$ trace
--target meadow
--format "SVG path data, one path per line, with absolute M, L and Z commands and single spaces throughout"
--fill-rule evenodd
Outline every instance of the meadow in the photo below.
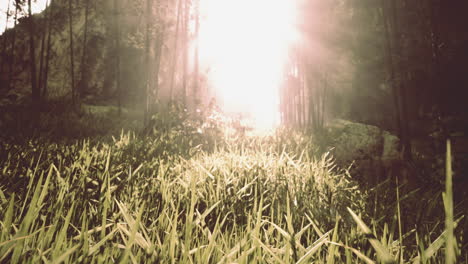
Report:
M 432 221 L 416 226 L 404 215 L 414 207 L 412 192 L 403 193 L 397 179 L 390 179 L 371 189 L 354 180 L 347 169 L 336 165 L 330 153 L 318 149 L 313 138 L 300 132 L 280 129 L 269 135 L 249 135 L 238 128 L 221 125 L 218 119 L 190 119 L 184 116 L 162 114 L 153 118 L 152 127 L 144 132 L 122 131 L 112 135 L 55 141 L 38 137 L 21 141 L 2 141 L 0 147 L 0 263 L 311 263 L 463 263 L 467 258 L 459 242 L 463 234 L 457 225 L 465 219 L 454 208 L 453 200 L 450 146 L 447 142 L 445 191 L 433 200 L 444 214 L 433 216 Z

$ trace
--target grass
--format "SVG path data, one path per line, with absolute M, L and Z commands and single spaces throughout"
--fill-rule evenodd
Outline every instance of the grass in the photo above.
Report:
M 196 127 L 185 124 L 177 128 L 155 130 L 144 138 L 129 131 L 110 141 L 94 142 L 83 140 L 65 144 L 31 140 L 23 144 L 2 144 L 3 152 L 0 163 L 0 262 L 19 263 L 156 263 L 420 263 L 460 263 L 463 256 L 457 240 L 460 234 L 456 227 L 464 217 L 455 217 L 452 196 L 450 143 L 447 148 L 447 173 L 443 204 L 447 215 L 441 223 L 425 227 L 427 232 L 402 229 L 401 208 L 407 200 L 399 192 L 398 183 L 395 189 L 396 201 L 383 205 L 395 214 L 382 218 L 369 212 L 370 191 L 364 190 L 347 172 L 336 167 L 332 159 L 327 153 L 319 155 L 312 143 L 299 134 L 283 133 L 262 137 L 224 137 L 209 127 L 200 132 Z

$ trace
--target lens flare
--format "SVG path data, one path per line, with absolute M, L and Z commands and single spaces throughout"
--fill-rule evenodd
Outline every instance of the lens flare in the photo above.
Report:
M 288 51 L 295 38 L 295 7 L 292 0 L 201 0 L 200 7 L 201 16 L 199 41 L 200 55 L 200 64 L 207 68 L 209 84 L 220 100 L 224 111 L 245 113 L 251 117 L 256 128 L 270 128 L 276 126 L 279 121 L 279 87 L 282 81 L 282 75 L 283 67 L 287 59 Z

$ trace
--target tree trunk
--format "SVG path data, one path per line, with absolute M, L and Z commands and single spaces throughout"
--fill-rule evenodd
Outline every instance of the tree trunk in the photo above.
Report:
M 79 92 L 78 96 L 81 101 L 84 92 L 86 88 L 87 90 L 87 82 L 86 69 L 87 47 L 88 22 L 89 14 L 89 1 L 91 0 L 85 0 L 85 17 L 84 30 L 84 34 L 82 48 L 80 71 Z
M 4 63 L 7 56 L 6 55 L 7 38 L 6 34 L 3 35 L 2 47 L 1 56 L 1 60 L 0 73 L 3 74 L 4 66 L 5 63 Z M 6 32 L 8 24 L 10 14 L 9 13 L 10 9 L 10 5 L 11 1 L 9 0 L 8 1 L 8 3 L 6 17 L 6 21 L 4 31 L 4 33 Z
M 157 36 L 155 50 L 155 54 L 154 75 L 154 92 L 155 98 L 153 99 L 157 99 L 158 95 L 159 87 L 159 76 L 160 68 L 162 53 L 162 49 L 164 42 L 165 27 L 163 25 L 163 27 L 160 32 L 157 33 Z
M 200 101 L 200 94 L 199 75 L 199 3 L 200 5 L 199 0 L 194 0 L 196 1 L 195 6 L 195 42 L 194 61 L 194 65 L 193 88 L 194 110 L 195 110 L 199 107 Z
M 433 106 L 437 106 L 437 111 L 440 111 L 443 104 L 441 104 L 441 99 L 444 93 L 441 78 L 440 53 L 441 42 L 440 31 L 440 21 L 438 21 L 438 16 L 436 10 L 440 10 L 439 1 L 431 0 L 429 1 L 430 15 L 430 26 L 431 30 L 430 35 L 431 42 L 432 60 L 432 72 L 431 76 L 432 82 L 432 96 L 431 100 Z M 441 112 L 439 112 L 438 115 L 441 115 Z
M 321 101 L 320 120 L 319 129 L 322 130 L 324 126 L 325 116 L 326 106 L 328 90 L 329 83 L 328 78 L 328 74 L 326 73 L 324 73 L 323 80 L 323 88 L 321 96 Z
M 74 65 L 74 58 L 73 37 L 73 30 L 72 9 L 72 0 L 68 0 L 69 14 L 69 27 L 70 47 L 70 64 L 71 70 L 70 68 L 71 83 L 72 103 L 75 108 L 76 106 L 76 95 L 75 86 Z
M 395 77 L 395 73 L 394 66 L 392 49 L 391 42 L 389 27 L 388 22 L 389 24 L 388 15 L 388 9 L 385 4 L 386 2 L 385 0 L 381 0 L 382 2 L 382 17 L 384 26 L 387 57 L 387 66 L 390 73 L 390 82 L 392 86 L 392 91 L 394 107 L 395 115 L 395 122 L 396 130 L 398 134 L 399 138 L 401 138 L 401 119 L 399 98 L 398 94 L 397 83 Z
M 304 99 L 303 95 L 304 95 L 303 91 L 305 87 L 303 86 L 305 85 L 300 84 L 299 86 L 298 84 L 297 97 L 297 103 L 298 121 L 298 127 L 301 128 L 303 127 L 304 123 L 303 121 L 305 116 L 303 111 Z
M 120 26 L 119 15 L 120 9 L 119 4 L 119 0 L 114 0 L 115 28 L 115 60 L 115 68 L 116 86 L 118 102 L 118 115 L 121 116 L 122 98 L 122 93 L 120 75 Z
M 8 86 L 7 90 L 14 89 L 14 79 L 13 77 L 14 73 L 15 59 L 16 39 L 16 30 L 14 30 L 12 35 L 11 56 L 12 60 L 9 65 L 8 80 Z M 17 3 L 14 0 L 15 6 L 14 25 L 15 28 L 17 24 L 17 20 L 18 10 L 19 8 Z
M 189 14 L 189 10 L 190 6 L 189 5 L 188 0 L 185 0 L 184 3 L 185 4 L 184 11 L 184 22 L 183 37 L 183 66 L 182 64 L 183 69 L 182 78 L 182 89 L 183 103 L 186 108 L 187 108 L 187 83 L 188 61 L 188 45 L 189 37 L 188 39 L 189 31 L 188 33 Z
M 148 100 L 150 85 L 150 32 L 151 14 L 152 4 L 152 0 L 146 0 L 146 8 L 145 12 L 146 22 L 146 27 L 145 50 L 145 55 L 144 57 L 146 69 L 145 84 L 143 91 L 142 99 L 144 100 L 144 105 L 143 103 L 144 109 L 143 108 L 144 115 L 143 120 L 144 128 L 146 128 L 148 124 L 149 120 L 149 98 Z
M 48 7 L 49 5 L 49 1 L 47 0 L 46 3 L 45 19 L 45 23 L 44 30 L 41 37 L 41 43 L 40 58 L 39 69 L 38 84 L 40 93 L 42 96 L 43 82 L 43 77 L 44 57 L 46 36 L 48 28 L 47 29 L 48 24 L 47 22 L 50 18 Z
M 172 102 L 173 98 L 173 94 L 175 78 L 175 75 L 177 64 L 179 37 L 179 34 L 180 20 L 182 8 L 182 1 L 184 0 L 178 0 L 177 7 L 177 12 L 176 29 L 175 33 L 174 50 L 172 64 L 171 74 L 170 91 L 170 99 Z
M 47 25 L 48 30 L 47 41 L 47 48 L 45 62 L 44 76 L 43 80 L 42 91 L 41 97 L 45 99 L 47 97 L 48 83 L 49 65 L 51 50 L 51 43 L 52 25 L 52 21 L 51 16 L 49 13 L 48 23 L 48 27 Z M 50 3 L 49 8 L 51 13 L 52 12 L 53 2 L 53 0 L 51 0 Z
M 33 19 L 32 14 L 31 0 L 28 0 L 28 5 L 29 33 L 30 37 L 29 41 L 30 49 L 30 73 L 32 93 L 32 103 L 35 113 L 38 113 L 39 108 L 40 104 L 40 91 L 38 90 L 37 79 L 36 80 L 37 74 L 36 70 L 35 51 L 35 45 L 34 38 L 35 28 Z
M 404 75 L 405 71 L 404 69 L 404 65 L 400 57 L 397 61 L 397 65 L 399 69 L 398 96 L 400 108 L 401 136 L 400 140 L 403 148 L 403 158 L 408 161 L 412 159 L 411 148 L 409 125 L 408 114 L 407 109 L 405 84 L 404 79 Z M 402 41 L 402 34 L 400 34 L 400 30 L 399 19 L 397 16 L 396 5 L 395 1 L 391 1 L 392 14 L 393 18 L 395 41 L 395 50 L 396 54 L 402 54 L 402 49 L 401 45 Z

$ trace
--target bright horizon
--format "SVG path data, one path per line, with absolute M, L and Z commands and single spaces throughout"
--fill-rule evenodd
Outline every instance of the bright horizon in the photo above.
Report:
M 287 53 L 296 37 L 295 20 L 296 19 L 294 1 L 288 0 L 253 0 L 201 0 L 200 37 L 200 57 L 201 65 L 209 68 L 208 77 L 209 82 L 216 92 L 222 106 L 226 112 L 242 112 L 250 115 L 256 127 L 262 129 L 276 127 L 279 123 L 279 88 L 282 81 L 282 72 L 287 59 Z
M 241 112 L 251 117 L 253 122 L 257 128 L 273 128 L 279 124 L 279 89 L 282 81 L 284 64 L 286 64 L 289 49 L 297 37 L 297 31 L 295 27 L 297 11 L 294 0 L 236 0 L 200 0 L 200 37 L 199 41 L 200 57 L 200 64 L 207 74 L 208 85 L 214 91 L 223 110 L 228 113 Z M 8 0 L 2 0 L 0 4 L 0 32 L 4 32 Z M 33 12 L 37 13 L 45 10 L 46 0 L 38 0 L 33 3 Z M 13 0 L 10 0 L 10 12 L 14 11 Z M 9 28 L 13 27 L 13 18 L 9 17 Z

